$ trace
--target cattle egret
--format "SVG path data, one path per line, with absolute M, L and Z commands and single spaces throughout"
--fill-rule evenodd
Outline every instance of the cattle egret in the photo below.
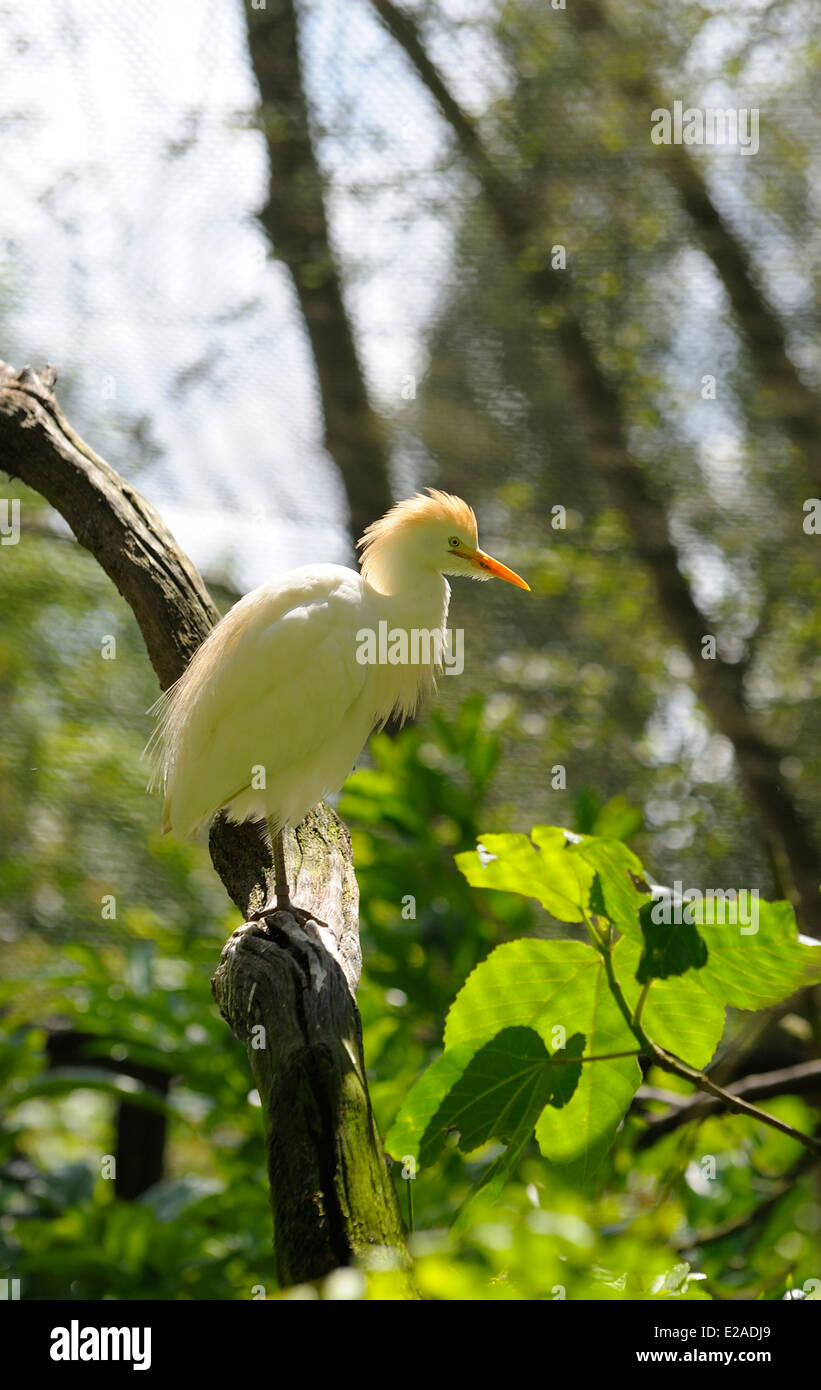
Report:
M 525 580 L 478 548 L 476 517 L 465 501 L 435 489 L 398 503 L 359 540 L 361 573 L 325 562 L 297 568 L 247 594 L 223 617 L 196 652 L 183 675 L 157 702 L 158 723 L 149 747 L 155 762 L 154 782 L 164 785 L 163 829 L 185 838 L 222 810 L 231 820 L 266 819 L 273 839 L 276 902 L 256 916 L 291 906 L 281 836 L 285 824 L 297 825 L 314 804 L 340 789 L 372 731 L 393 716 L 402 722 L 414 714 L 442 665 L 450 591 L 445 574 L 485 580 L 494 575 L 526 590 Z

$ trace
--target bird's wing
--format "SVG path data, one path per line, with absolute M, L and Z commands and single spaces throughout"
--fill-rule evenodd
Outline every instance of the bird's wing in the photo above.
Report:
M 362 579 L 352 571 L 334 566 L 318 566 L 296 571 L 246 597 L 226 617 L 200 649 L 168 700 L 159 737 L 167 782 L 167 810 L 170 823 L 184 833 L 250 784 L 254 768 L 264 767 L 270 780 L 310 759 L 344 722 L 345 715 L 363 694 L 373 669 L 356 661 L 357 632 L 364 624 Z

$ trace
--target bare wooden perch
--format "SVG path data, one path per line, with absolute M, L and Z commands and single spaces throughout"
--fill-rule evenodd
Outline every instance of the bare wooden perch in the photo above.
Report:
M 398 1205 L 370 1105 L 362 1055 L 361 1026 L 354 996 L 359 977 L 358 900 L 349 836 L 332 811 L 322 805 L 287 840 L 288 872 L 301 904 L 318 917 L 303 928 L 290 913 L 277 912 L 269 931 L 246 924 L 226 943 L 212 986 L 222 1014 L 245 1045 L 263 1105 L 278 1273 L 284 1284 L 314 1279 L 371 1251 L 389 1249 L 392 1261 L 404 1267 L 407 1260 Z M 219 616 L 198 573 L 148 502 L 74 433 L 54 398 L 55 369 L 16 371 L 0 361 L 0 468 L 40 493 L 64 517 L 79 542 L 93 554 L 133 611 L 163 689 L 175 680 Z M 246 917 L 267 901 L 272 871 L 270 844 L 257 824 L 233 825 L 220 815 L 212 823 L 209 843 L 213 862 L 229 894 Z

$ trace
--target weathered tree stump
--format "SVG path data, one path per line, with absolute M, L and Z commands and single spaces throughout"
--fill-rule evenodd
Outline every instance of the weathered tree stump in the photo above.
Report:
M 358 896 L 347 831 L 329 807 L 321 805 L 284 841 L 293 901 L 317 917 L 303 925 L 290 912 L 278 911 L 263 924 L 246 922 L 226 943 L 212 986 L 221 1013 L 246 1048 L 262 1104 L 279 1279 L 286 1285 L 314 1278 L 355 1259 L 403 1264 L 404 1243 L 396 1196 L 375 1125 L 366 1084 L 359 1017 L 354 998 L 361 964 L 357 926 Z

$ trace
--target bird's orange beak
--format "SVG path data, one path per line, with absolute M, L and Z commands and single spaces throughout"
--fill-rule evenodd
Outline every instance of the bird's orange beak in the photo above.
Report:
M 477 548 L 468 558 L 474 566 L 483 570 L 522 589 L 529 591 L 530 587 L 521 577 L 503 564 Z

